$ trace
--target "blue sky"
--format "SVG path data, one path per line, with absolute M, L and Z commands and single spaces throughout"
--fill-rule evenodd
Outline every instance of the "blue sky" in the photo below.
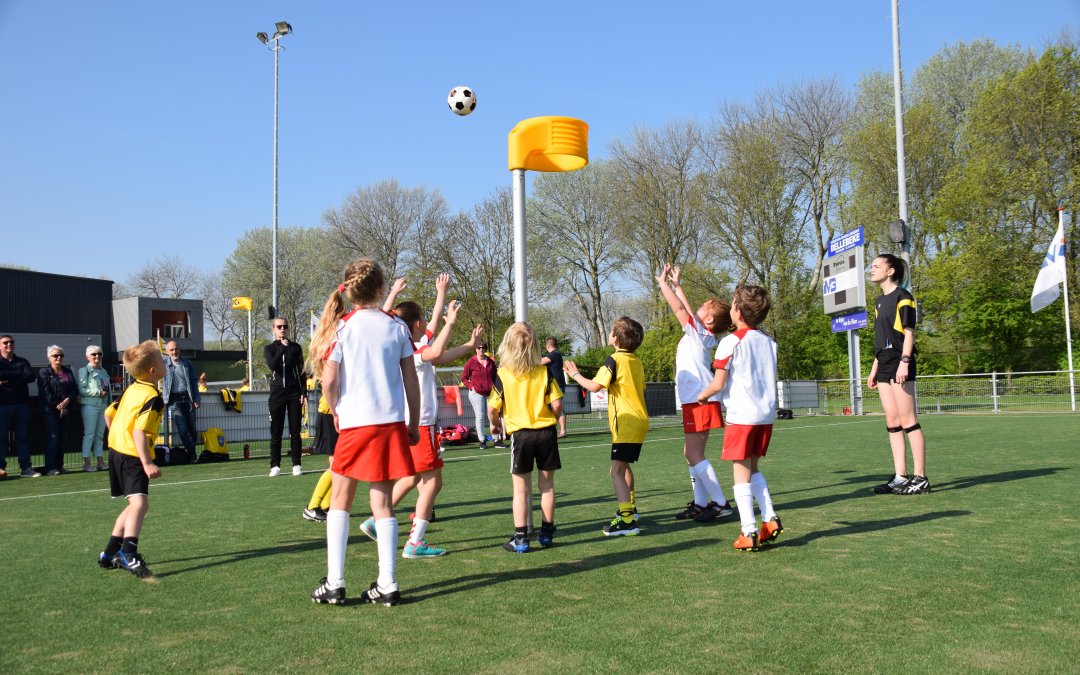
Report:
M 408 3 L 189 0 L 182 2 L 0 0 L 0 126 L 0 262 L 56 273 L 122 279 L 162 255 L 179 255 L 200 270 L 218 269 L 244 230 L 272 224 L 273 55 L 254 38 L 284 19 L 293 25 L 280 60 L 279 224 L 314 226 L 351 191 L 385 178 L 441 190 L 453 210 L 466 209 L 511 181 L 506 164 L 507 134 L 518 120 L 539 115 L 569 115 L 589 122 L 591 156 L 605 157 L 611 140 L 625 137 L 635 125 L 658 126 L 674 118 L 708 118 L 722 99 L 749 100 L 765 86 L 830 75 L 851 86 L 868 70 L 891 71 L 891 4 L 889 0 L 824 0 L 820 2 L 605 2 L 595 1 Z M 946 44 L 983 38 L 1040 49 L 1066 27 L 1080 28 L 1080 0 L 908 0 L 901 3 L 901 41 L 907 74 Z M 478 92 L 478 111 L 462 119 L 449 113 L 444 97 L 458 83 Z

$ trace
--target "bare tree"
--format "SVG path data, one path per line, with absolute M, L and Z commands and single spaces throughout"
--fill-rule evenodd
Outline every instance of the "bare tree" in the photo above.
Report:
M 129 294 L 144 297 L 186 298 L 196 296 L 199 288 L 201 273 L 193 266 L 174 256 L 165 256 L 145 265 L 130 275 L 124 283 L 125 289 Z
M 200 282 L 200 296 L 203 301 L 203 307 L 205 319 L 217 335 L 218 348 L 223 350 L 227 340 L 233 339 L 246 345 L 245 337 L 241 329 L 240 324 L 246 329 L 246 317 L 240 312 L 232 308 L 232 296 L 223 288 L 222 281 L 223 277 L 221 271 L 204 274 Z

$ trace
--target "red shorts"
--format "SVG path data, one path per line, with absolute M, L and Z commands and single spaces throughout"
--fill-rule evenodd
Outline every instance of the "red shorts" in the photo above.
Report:
M 443 467 L 444 463 L 439 455 L 435 440 L 435 428 L 431 426 L 419 426 L 420 440 L 416 445 L 411 445 L 409 449 L 416 474 Z
M 720 403 L 715 401 L 709 401 L 704 404 L 694 403 L 686 403 L 682 404 L 683 425 L 684 433 L 698 433 L 724 427 Z
M 408 431 L 404 421 L 386 424 L 363 426 L 340 430 L 338 441 L 336 445 L 332 471 L 359 481 L 372 482 L 394 480 L 415 474 L 409 443 Z
M 723 449 L 721 459 L 726 460 L 744 460 L 754 456 L 764 457 L 767 452 L 773 428 L 773 424 L 750 425 L 728 424 L 725 429 Z

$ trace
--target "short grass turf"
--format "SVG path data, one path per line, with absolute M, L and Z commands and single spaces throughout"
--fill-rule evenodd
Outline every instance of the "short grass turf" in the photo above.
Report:
M 758 553 L 736 553 L 731 546 L 739 530 L 736 516 L 706 525 L 673 518 L 691 496 L 677 428 L 651 433 L 636 469 L 642 532 L 638 537 L 605 538 L 600 529 L 614 513 L 606 435 L 574 436 L 561 443 L 564 468 L 556 476 L 558 534 L 554 547 L 521 555 L 500 548 L 511 532 L 509 460 L 504 451 L 448 450 L 444 487 L 427 540 L 450 551 L 443 559 L 398 561 L 403 603 L 395 608 L 359 604 L 357 595 L 376 577 L 376 546 L 355 528 L 367 514 L 365 497 L 357 498 L 346 565 L 349 605 L 314 605 L 308 595 L 325 573 L 324 526 L 300 517 L 326 458 L 306 458 L 303 477 L 267 478 L 265 460 L 168 468 L 151 489 L 151 507 L 139 545 L 158 581 L 145 584 L 123 570 L 101 571 L 94 562 L 123 503 L 109 500 L 105 473 L 0 481 L 0 536 L 4 546 L 1 672 L 555 672 L 873 672 L 1073 672 L 1080 661 L 1078 536 L 1080 415 L 1051 414 L 1027 416 L 924 416 L 933 494 L 908 497 L 874 495 L 870 489 L 892 471 L 883 418 L 799 418 L 778 424 L 763 468 L 786 531 L 777 543 Z M 722 434 L 714 433 L 708 452 L 730 498 L 731 466 L 718 460 Z M 398 510 L 404 544 L 411 497 Z

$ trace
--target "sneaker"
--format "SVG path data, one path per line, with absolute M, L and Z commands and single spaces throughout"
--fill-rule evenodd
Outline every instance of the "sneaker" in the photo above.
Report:
M 293 465 L 292 470 L 292 475 L 295 476 L 300 476 L 304 473 L 303 472 L 301 465 Z
M 26 468 L 21 470 L 20 476 L 24 478 L 35 478 L 40 477 L 43 475 L 32 468 Z
M 438 548 L 429 546 L 424 540 L 417 543 L 407 543 L 403 550 L 402 557 L 406 559 L 413 559 L 435 557 L 446 555 L 445 549 Z
M 104 462 L 100 461 L 99 461 L 97 465 L 97 470 L 100 471 L 105 471 L 108 469 L 107 468 Z
M 314 509 L 306 508 L 303 511 L 303 518 L 311 521 L 320 522 L 325 522 L 327 518 L 327 514 L 325 510 L 318 507 Z
M 488 447 L 486 443 L 486 442 L 481 441 L 479 444 L 479 448 L 481 449 L 485 449 Z
M 886 482 L 876 486 L 874 486 L 873 491 L 876 494 L 893 494 L 896 489 L 902 486 L 907 482 L 908 478 L 907 476 L 902 476 L 899 480 L 895 476 Z
M 518 538 L 516 535 L 502 545 L 506 552 L 522 553 L 530 552 L 530 545 L 527 538 Z
M 271 468 L 269 473 L 269 477 L 276 477 L 280 476 L 281 472 L 281 468 L 277 466 Z
M 84 472 L 96 472 L 100 469 L 99 468 L 92 465 L 85 465 L 83 469 Z
M 763 522 L 759 535 L 759 544 L 771 543 L 777 539 L 784 531 L 781 520 L 775 516 L 767 522 Z
M 692 501 L 687 504 L 687 508 L 675 515 L 676 519 L 689 519 L 694 518 L 706 508 L 698 505 L 693 501 Z
M 57 476 L 61 475 L 62 471 L 59 469 L 52 469 L 47 472 L 48 477 L 49 476 Z
M 634 506 L 633 509 L 633 514 L 632 518 L 635 523 L 639 520 L 639 515 L 638 510 L 636 506 Z
M 117 566 L 130 572 L 140 579 L 146 579 L 154 576 L 146 565 L 144 560 L 141 555 L 137 552 L 129 554 L 125 553 L 121 550 L 116 556 Z
M 749 534 L 740 534 L 739 538 L 733 543 L 734 549 L 741 552 L 754 551 L 759 550 L 760 544 L 758 532 L 754 531 Z
M 634 536 L 639 534 L 640 530 L 636 523 L 632 521 L 628 523 L 623 521 L 622 517 L 616 517 L 607 525 L 603 527 L 603 533 L 607 536 Z
M 897 487 L 894 491 L 896 494 L 905 495 L 926 494 L 931 492 L 931 485 L 926 477 L 917 475 L 913 475 L 910 479 L 901 486 Z
M 500 439 L 495 441 L 494 440 L 493 447 L 498 448 L 502 448 L 504 449 L 508 447 L 503 440 Z
M 105 552 L 101 552 L 97 560 L 97 564 L 102 568 L 108 570 L 120 567 L 118 555 L 109 556 Z
M 364 604 L 373 604 L 380 603 L 388 607 L 396 605 L 400 602 L 400 593 L 398 590 L 388 591 L 383 591 L 378 588 L 378 582 L 373 582 L 368 590 L 364 591 L 360 597 L 360 602 Z
M 320 581 L 320 586 L 313 591 L 310 596 L 313 602 L 320 604 L 334 604 L 345 605 L 345 585 L 337 588 L 329 588 L 328 581 L 325 577 Z
M 549 527 L 542 524 L 539 531 L 538 542 L 542 547 L 550 547 L 553 543 L 553 539 L 556 528 L 553 524 Z
M 728 501 L 721 505 L 712 500 L 708 505 L 698 512 L 693 518 L 697 522 L 704 523 L 713 521 L 718 518 L 731 515 L 733 512 Z
M 361 523 L 359 527 L 360 531 L 371 539 L 377 541 L 377 532 L 373 517 L 370 517 Z

